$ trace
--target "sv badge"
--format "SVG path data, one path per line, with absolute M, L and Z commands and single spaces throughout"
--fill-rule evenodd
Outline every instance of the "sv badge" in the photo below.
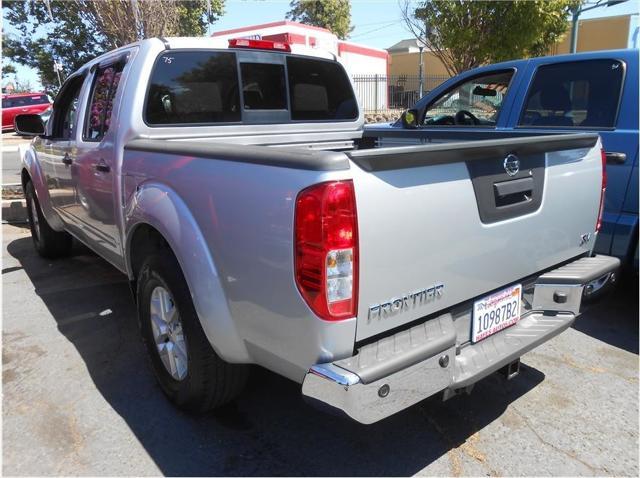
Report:
M 584 233 L 586 234 L 581 234 L 579 244 L 579 246 L 582 246 L 586 244 L 590 241 L 591 237 L 591 233 Z

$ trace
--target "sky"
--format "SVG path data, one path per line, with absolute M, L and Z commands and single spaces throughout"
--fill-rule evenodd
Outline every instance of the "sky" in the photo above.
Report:
M 398 0 L 352 0 L 352 24 L 356 27 L 348 40 L 377 48 L 387 48 L 400 41 L 411 37 L 402 22 Z M 224 15 L 219 21 L 212 25 L 212 31 L 224 30 L 257 24 L 283 20 L 289 8 L 290 0 L 227 0 Z M 639 5 L 638 0 L 631 0 L 611 7 L 593 9 L 582 14 L 580 18 L 584 19 L 633 13 L 638 13 Z M 18 77 L 28 80 L 36 88 L 40 87 L 36 72 L 31 69 L 17 65 Z M 12 30 L 8 25 L 6 29 L 9 34 Z

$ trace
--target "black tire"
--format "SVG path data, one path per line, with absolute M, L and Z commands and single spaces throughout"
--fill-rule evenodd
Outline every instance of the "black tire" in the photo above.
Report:
M 137 303 L 142 337 L 148 352 L 154 373 L 163 391 L 174 404 L 180 408 L 192 412 L 201 413 L 221 406 L 231 401 L 239 395 L 248 380 L 249 365 L 227 363 L 215 353 L 202 328 L 193 304 L 189 290 L 179 265 L 169 248 L 147 258 L 141 268 L 137 283 Z M 150 309 L 152 292 L 158 286 L 165 288 L 171 295 L 182 324 L 182 331 L 186 339 L 187 359 L 187 374 L 180 381 L 173 377 L 162 362 L 153 334 Z
M 52 259 L 67 256 L 71 251 L 73 244 L 73 240 L 71 235 L 64 231 L 59 232 L 52 229 L 43 214 L 32 182 L 28 181 L 25 186 L 25 196 L 29 223 L 33 241 L 36 250 L 41 257 Z M 34 212 L 37 217 L 34 219 Z

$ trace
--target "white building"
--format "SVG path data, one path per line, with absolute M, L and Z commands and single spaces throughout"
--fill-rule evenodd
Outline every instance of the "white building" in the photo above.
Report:
M 312 54 L 316 50 L 319 56 L 326 56 L 326 52 L 336 56 L 352 77 L 358 78 L 354 85 L 361 107 L 366 110 L 386 109 L 387 103 L 387 96 L 386 77 L 388 73 L 389 56 L 386 50 L 373 48 L 351 42 L 341 40 L 329 30 L 322 28 L 289 21 L 274 22 L 215 32 L 211 36 L 222 39 L 245 38 L 286 42 L 290 44 L 293 52 Z

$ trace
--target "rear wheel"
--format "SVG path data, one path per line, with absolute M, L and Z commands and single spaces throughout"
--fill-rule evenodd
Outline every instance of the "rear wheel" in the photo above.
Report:
M 35 248 L 39 255 L 46 258 L 54 258 L 66 256 L 70 253 L 73 242 L 71 235 L 63 231 L 58 232 L 51 228 L 43 214 L 36 195 L 33 184 L 30 180 L 25 187 L 25 195 L 28 219 Z
M 164 392 L 175 405 L 188 411 L 203 412 L 231 402 L 242 390 L 248 377 L 248 365 L 228 364 L 216 354 L 203 331 L 177 259 L 167 250 L 149 257 L 141 267 L 137 287 L 138 311 L 143 340 L 147 349 L 156 378 Z

